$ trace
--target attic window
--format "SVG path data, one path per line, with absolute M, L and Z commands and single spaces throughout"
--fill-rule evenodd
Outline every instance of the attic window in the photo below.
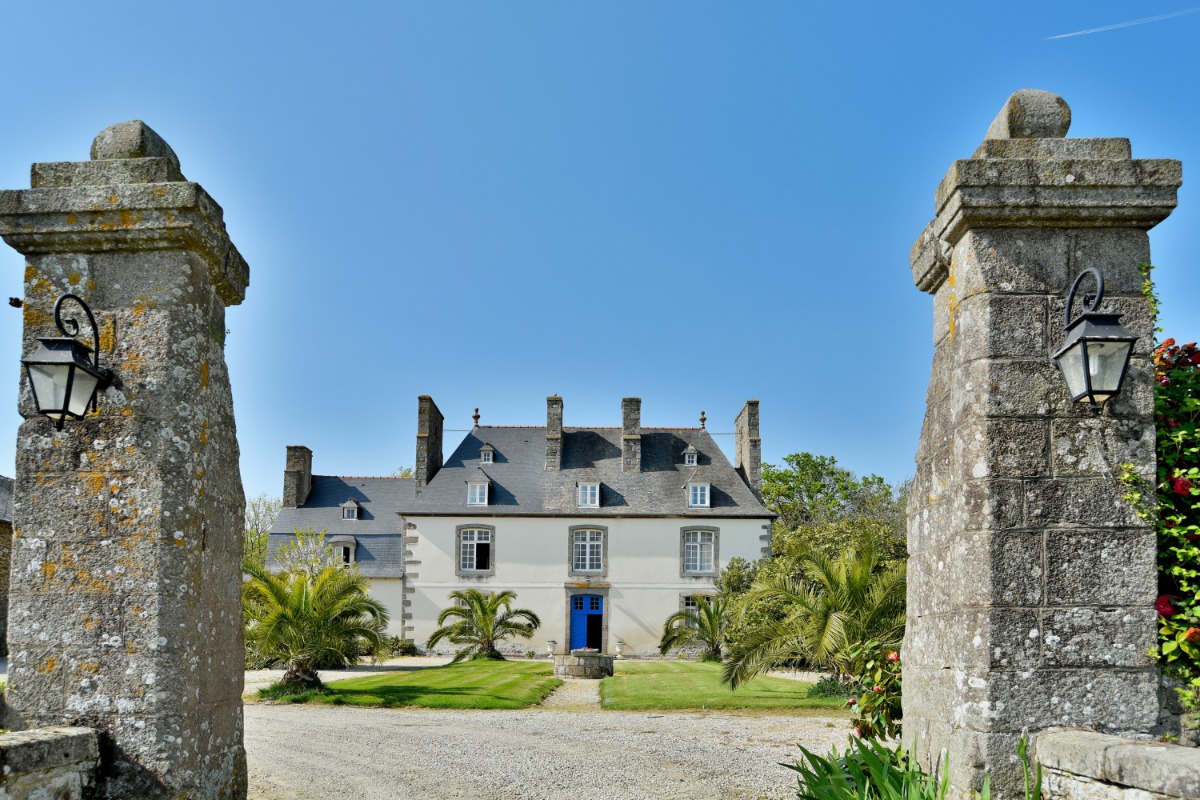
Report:
M 585 508 L 598 508 L 600 504 L 599 501 L 599 483 L 579 483 L 578 487 L 577 506 Z
M 341 505 L 342 515 L 342 520 L 358 520 L 360 507 L 353 499 L 349 499 L 345 503 Z
M 494 463 L 494 448 L 486 442 L 480 450 L 480 464 L 487 464 Z
M 698 462 L 697 463 L 698 450 L 690 444 L 683 453 L 685 466 L 696 466 Z
M 478 482 L 468 482 L 468 491 L 467 504 L 473 506 L 484 506 L 488 505 L 488 483 L 480 481 Z
M 706 508 L 710 507 L 710 485 L 705 482 L 692 482 L 688 484 L 688 504 L 689 508 Z

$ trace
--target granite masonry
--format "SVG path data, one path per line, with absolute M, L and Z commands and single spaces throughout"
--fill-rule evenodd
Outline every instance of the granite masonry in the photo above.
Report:
M 114 798 L 244 798 L 247 792 L 241 704 L 243 665 L 240 584 L 244 504 L 230 386 L 224 356 L 226 306 L 242 302 L 249 270 L 225 231 L 221 208 L 198 184 L 185 180 L 172 148 L 144 123 L 137 120 L 112 126 L 95 137 L 89 162 L 34 164 L 31 190 L 0 191 L 0 236 L 25 256 L 24 349 L 29 353 L 37 337 L 57 335 L 51 319 L 54 303 L 64 292 L 79 295 L 91 305 L 100 328 L 101 362 L 115 371 L 117 382 L 100 395 L 98 411 L 55 432 L 52 422 L 36 413 L 25 381 L 18 406 L 25 420 L 18 434 L 9 630 L 10 660 L 6 727 L 19 730 L 61 725 L 94 728 L 99 734 L 98 797 Z
M 1134 160 L 1128 139 L 1064 139 L 1071 119 L 1067 103 L 1050 92 L 1021 90 L 1008 100 L 972 158 L 955 161 L 935 193 L 936 216 L 912 248 L 911 263 L 916 287 L 934 295 L 934 357 L 909 509 L 908 629 L 904 645 L 904 738 L 927 761 L 948 750 L 952 784 L 960 791 L 978 788 L 990 767 L 994 798 L 1020 795 L 1016 745 L 1020 733 L 1064 725 L 1114 734 L 1149 734 L 1158 721 L 1158 674 L 1147 653 L 1155 641 L 1156 546 L 1153 531 L 1121 500 L 1120 465 L 1129 462 L 1147 479 L 1155 470 L 1152 376 L 1153 321 L 1138 265 L 1150 261 L 1147 231 L 1172 213 L 1182 169 L 1175 159 Z M 1138 339 L 1123 391 L 1099 413 L 1071 401 L 1050 356 L 1063 340 L 1063 301 L 1074 278 L 1086 267 L 1098 267 L 1107 279 L 1103 311 L 1119 312 Z

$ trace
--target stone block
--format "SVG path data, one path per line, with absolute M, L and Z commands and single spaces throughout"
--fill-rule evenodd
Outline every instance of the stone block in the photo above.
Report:
M 1063 609 L 1049 609 L 1045 611 L 1043 636 L 1045 664 L 1050 665 L 1081 667 L 1097 667 L 1101 666 L 1147 668 L 1152 662 L 1147 654 L 1156 642 L 1156 616 L 1153 608 L 1101 608 L 1074 607 Z
M 1048 453 L 1050 420 L 1037 418 L 1031 419 L 987 418 L 973 422 L 956 430 L 956 461 L 959 471 L 973 479 L 992 477 L 1011 478 L 1037 478 L 1049 475 Z
M 1008 294 L 993 290 L 963 297 L 958 306 L 958 321 L 956 325 L 955 358 L 961 364 L 984 358 L 1023 358 L 1044 348 L 1052 318 L 1048 315 L 1049 304 L 1045 296 Z
M 997 292 L 1044 296 L 1066 291 L 1073 277 L 1068 278 L 1071 235 L 1067 231 L 1051 229 L 999 229 L 983 228 L 968 231 L 956 248 L 955 272 L 959 291 L 965 296 L 985 292 Z
M 988 597 L 992 605 L 1006 607 L 1034 607 L 1042 604 L 1045 593 L 1044 552 L 1044 533 L 1034 530 L 996 530 L 989 532 L 987 552 L 991 566 L 988 584 Z
M 964 706 L 964 713 L 986 715 L 997 728 L 1038 730 L 1053 727 L 1082 727 L 1117 733 L 1151 729 L 1157 720 L 1157 677 L 1154 668 L 1139 670 L 1119 670 L 1108 668 L 1044 668 L 1030 671 L 994 672 L 982 679 L 987 682 L 987 691 Z
M 999 530 L 1024 527 L 1024 484 L 1021 480 L 1005 479 L 982 479 L 963 482 L 963 504 L 964 522 L 969 519 L 972 526 L 984 529 Z
M 1085 605 L 1149 607 L 1156 595 L 1156 545 L 1153 531 L 1143 530 L 1080 531 L 1056 530 L 1047 532 L 1046 550 L 1047 578 L 1047 603 L 1054 606 L 1080 606 Z
M 959 382 L 952 386 L 950 397 L 952 416 L 957 419 L 993 417 L 1020 417 L 1029 418 L 1051 414 L 1058 408 L 1066 404 L 1066 389 L 1058 370 L 1047 357 L 1039 356 L 1030 359 L 979 360 L 963 366 Z
M 1050 448 L 1054 475 L 1064 477 L 1094 476 L 1107 478 L 1121 473 L 1122 465 L 1128 463 L 1151 468 L 1155 461 L 1155 430 L 1150 419 L 1124 418 L 1090 415 L 1083 417 L 1057 418 L 1051 423 Z
M 1083 477 L 1025 481 L 1026 523 L 1029 527 L 1046 526 L 1092 528 L 1136 528 L 1144 525 L 1123 497 L 1124 487 L 1111 477 L 1090 478 Z

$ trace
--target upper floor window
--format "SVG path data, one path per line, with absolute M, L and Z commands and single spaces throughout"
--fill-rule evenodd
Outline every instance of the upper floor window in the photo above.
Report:
M 684 457 L 684 466 L 696 466 L 698 462 L 697 460 L 698 452 L 693 445 L 689 445 L 684 451 L 683 455 Z
M 715 531 L 709 530 L 684 530 L 683 535 L 683 573 L 715 573 L 715 559 L 717 535 Z
M 599 507 L 599 483 L 580 483 L 578 486 L 578 507 Z
M 572 532 L 573 541 L 572 558 L 572 572 L 599 572 L 603 570 L 603 534 L 602 530 L 580 529 Z
M 358 520 L 358 514 L 359 508 L 355 505 L 342 506 L 342 520 Z
M 472 482 L 468 484 L 468 493 L 467 504 L 470 505 L 484 506 L 488 505 L 488 483 L 484 482 Z
M 464 571 L 488 571 L 492 569 L 492 531 L 487 529 L 462 529 L 460 533 L 459 556 L 459 570 Z
M 353 562 L 354 558 L 353 547 L 346 545 L 340 545 L 334 548 L 335 561 L 339 566 L 346 567 L 350 566 Z
M 485 442 L 480 451 L 480 463 L 485 464 L 494 463 L 494 457 L 495 449 L 489 444 Z
M 710 485 L 707 483 L 690 483 L 688 486 L 688 506 L 692 508 L 705 508 L 710 507 Z

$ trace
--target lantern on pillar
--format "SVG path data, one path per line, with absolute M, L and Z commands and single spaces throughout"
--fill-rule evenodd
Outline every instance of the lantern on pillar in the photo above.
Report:
M 1066 333 L 1063 345 L 1052 357 L 1062 373 L 1073 402 L 1086 400 L 1094 409 L 1098 409 L 1119 392 L 1126 374 L 1133 346 L 1137 338 L 1119 324 L 1120 314 L 1096 312 L 1103 298 L 1104 284 L 1102 272 L 1095 268 L 1087 268 L 1076 278 L 1067 297 L 1064 322 Z M 1077 319 L 1072 320 L 1072 309 L 1077 291 L 1084 279 L 1091 275 L 1097 284 L 1095 296 L 1083 296 L 1083 312 Z
M 83 417 L 87 410 L 96 408 L 96 394 L 111 384 L 113 376 L 111 370 L 99 365 L 98 329 L 92 312 L 85 302 L 73 294 L 64 294 L 56 303 L 54 309 L 55 324 L 64 337 L 39 337 L 37 349 L 23 360 L 38 412 L 54 421 L 56 429 L 61 430 L 66 417 L 78 419 Z M 80 306 L 92 327 L 93 346 L 89 347 L 74 338 L 79 332 L 79 322 L 73 317 L 62 319 L 62 304 L 70 299 Z

